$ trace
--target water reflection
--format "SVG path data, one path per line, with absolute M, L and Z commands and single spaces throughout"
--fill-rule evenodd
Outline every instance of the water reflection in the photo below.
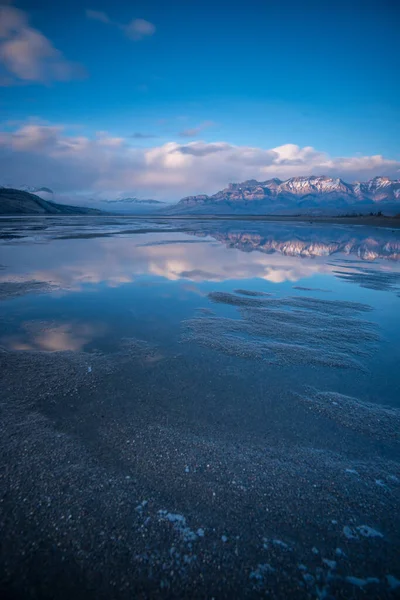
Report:
M 189 223 L 179 235 L 167 225 L 159 226 L 159 232 L 154 232 L 154 225 L 149 233 L 144 233 L 143 221 L 135 228 L 142 233 L 126 233 L 127 225 L 118 233 L 115 223 L 109 237 L 104 237 L 105 224 L 76 224 L 67 236 L 63 231 L 61 222 L 36 234 L 35 240 L 29 239 L 29 252 L 26 246 L 27 240 L 2 241 L 2 261 L 6 268 L 0 272 L 3 296 L 21 295 L 26 285 L 26 293 L 31 293 L 40 282 L 63 291 L 80 291 L 86 286 L 105 285 L 110 288 L 123 286 L 144 277 L 156 278 L 160 277 L 170 281 L 188 280 L 194 283 L 210 281 L 221 282 L 232 279 L 239 280 L 258 278 L 273 283 L 294 282 L 320 275 L 332 275 L 348 281 L 373 284 L 374 273 L 380 269 L 379 282 L 384 282 L 386 273 L 390 273 L 391 284 L 382 283 L 385 289 L 396 288 L 399 271 L 400 241 L 398 232 L 360 227 L 313 227 L 295 224 L 251 223 Z M 366 271 L 366 261 L 375 264 Z M 346 275 L 349 270 L 357 275 Z M 130 232 L 135 229 L 130 223 Z
M 80 351 L 91 341 L 96 337 L 103 335 L 106 331 L 105 325 L 95 325 L 82 322 L 64 322 L 37 320 L 20 323 L 18 332 L 11 335 L 6 335 L 1 338 L 2 344 L 8 349 L 13 350 L 53 352 L 68 351 Z
M 269 254 L 279 253 L 288 256 L 311 258 L 341 254 L 353 256 L 366 261 L 371 261 L 382 258 L 396 261 L 400 260 L 400 237 L 398 231 L 360 227 L 326 226 L 317 225 L 312 227 L 308 225 L 272 223 L 252 224 L 241 223 L 237 227 L 222 222 L 210 228 L 204 227 L 194 234 L 200 236 L 207 235 L 211 236 L 229 248 L 235 248 L 245 252 L 257 251 Z
M 398 304 L 400 269 L 397 232 L 373 229 L 262 223 L 152 222 L 129 220 L 55 219 L 24 222 L 1 241 L 0 293 L 1 305 L 0 366 L 4 393 L 0 408 L 0 454 L 6 458 L 4 550 L 21 572 L 27 546 L 41 550 L 45 582 L 50 564 L 72 582 L 76 574 L 70 567 L 79 563 L 85 581 L 95 581 L 101 571 L 108 580 L 133 583 L 126 593 L 131 596 L 135 584 L 153 574 L 156 596 L 171 572 L 187 592 L 186 581 L 220 581 L 220 573 L 244 575 L 236 587 L 249 597 L 281 591 L 286 598 L 299 589 L 298 597 L 353 597 L 352 582 L 376 586 L 376 597 L 389 597 L 391 582 L 398 576 L 400 464 L 399 460 L 400 386 L 397 367 L 400 363 Z M 202 595 L 212 597 L 216 592 L 214 586 Z M 29 572 L 42 576 L 36 563 Z M 26 531 L 21 542 L 15 532 Z

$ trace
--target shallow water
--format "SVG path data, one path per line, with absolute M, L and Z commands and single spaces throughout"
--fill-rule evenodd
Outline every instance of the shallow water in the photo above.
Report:
M 400 591 L 400 438 L 400 233 L 389 229 L 306 224 L 122 218 L 121 217 L 1 218 L 0 222 L 0 357 L 2 378 L 1 411 L 1 590 L 10 597 L 70 598 L 193 597 L 264 597 L 267 592 L 278 598 L 352 597 L 393 598 Z

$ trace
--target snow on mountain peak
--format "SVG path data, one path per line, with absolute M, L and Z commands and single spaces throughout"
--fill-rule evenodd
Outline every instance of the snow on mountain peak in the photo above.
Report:
M 400 181 L 393 181 L 384 176 L 378 177 L 366 182 L 347 183 L 339 177 L 321 176 L 296 176 L 284 181 L 277 179 L 272 179 L 262 182 L 254 180 L 248 180 L 242 183 L 232 183 L 226 188 L 211 196 L 193 196 L 181 200 L 181 205 L 188 207 L 199 207 L 205 204 L 210 212 L 219 210 L 223 206 L 226 211 L 229 206 L 234 210 L 242 210 L 263 212 L 280 210 L 317 209 L 344 210 L 348 207 L 355 209 L 370 210 L 378 203 L 397 203 L 400 199 Z

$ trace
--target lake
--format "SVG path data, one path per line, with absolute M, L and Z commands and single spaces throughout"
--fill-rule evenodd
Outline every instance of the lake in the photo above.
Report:
M 4 597 L 45 598 L 253 598 L 270 594 L 276 598 L 391 598 L 400 591 L 400 232 L 389 228 L 303 223 L 116 217 L 0 218 L 1 504 L 1 587 Z

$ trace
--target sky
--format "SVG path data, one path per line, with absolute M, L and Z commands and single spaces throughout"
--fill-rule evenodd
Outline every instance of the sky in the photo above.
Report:
M 398 43 L 400 4 L 397 0 L 318 0 L 235 0 L 113 0 L 30 0 L 0 3 L 0 181 L 1 185 L 51 187 L 61 199 L 79 196 L 93 200 L 126 196 L 174 201 L 191 194 L 214 193 L 232 181 L 317 174 L 342 177 L 345 181 L 366 180 L 380 174 L 400 179 L 400 101 L 398 81 L 400 58 Z

